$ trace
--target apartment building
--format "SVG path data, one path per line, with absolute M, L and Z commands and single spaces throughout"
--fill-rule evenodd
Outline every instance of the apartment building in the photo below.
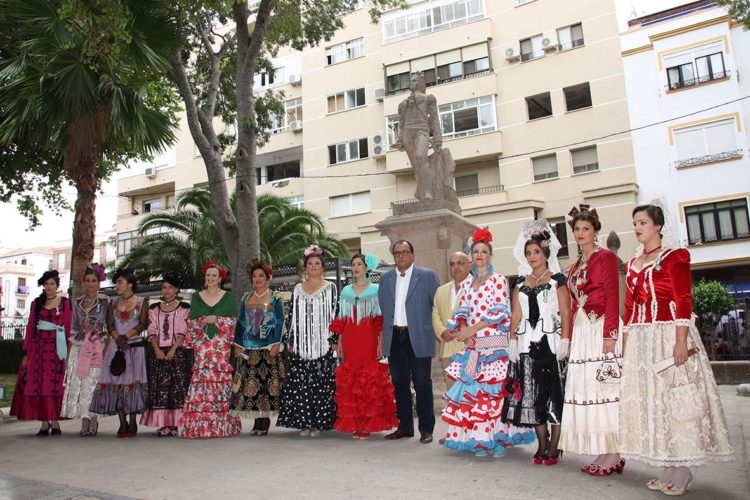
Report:
M 658 196 L 663 196 L 671 211 L 670 221 L 679 240 L 690 249 L 694 279 L 705 278 L 722 280 L 731 288 L 737 298 L 750 298 L 750 224 L 748 216 L 748 201 L 750 197 L 750 161 L 748 157 L 750 102 L 750 83 L 743 77 L 750 68 L 750 34 L 732 20 L 716 3 L 704 0 L 685 3 L 676 8 L 630 20 L 628 29 L 621 37 L 631 125 L 637 129 L 652 124 L 656 125 L 634 131 L 632 135 L 640 201 L 647 201 Z
M 15 250 L 0 255 L 0 285 L 2 285 L 2 294 L 0 298 L 0 304 L 4 310 L 0 314 L 0 318 L 27 318 L 32 301 L 41 293 L 42 289 L 37 284 L 38 278 L 49 269 L 54 255 L 53 247 L 40 247 L 38 248 Z
M 414 197 L 415 181 L 405 153 L 389 149 L 398 128 L 397 107 L 408 95 L 409 73 L 424 71 L 429 91 L 437 97 L 444 140 L 457 164 L 455 184 L 464 216 L 475 225 L 489 228 L 495 235 L 494 267 L 510 276 L 517 272 L 511 249 L 524 222 L 537 218 L 550 219 L 564 245 L 561 262 L 566 267 L 578 251 L 564 217 L 573 205 L 585 202 L 597 208 L 603 222 L 602 239 L 612 230 L 620 236 L 623 257 L 631 255 L 635 247 L 630 216 L 638 194 L 614 0 L 428 0 L 410 2 L 410 8 L 386 12 L 378 24 L 372 24 L 366 9 L 357 9 L 345 18 L 346 25 L 330 42 L 301 51 L 281 51 L 274 63 L 274 72 L 255 75 L 255 91 L 272 89 L 285 91 L 285 113 L 276 119 L 270 140 L 259 152 L 258 192 L 273 192 L 322 215 L 328 228 L 354 250 L 370 251 L 389 261 L 389 242 L 373 226 L 391 214 L 391 203 L 409 200 Z M 126 254 L 138 237 L 135 229 L 143 214 L 171 207 L 178 192 L 206 182 L 206 172 L 185 126 L 176 149 L 142 171 L 119 181 L 120 206 L 117 227 L 117 256 Z

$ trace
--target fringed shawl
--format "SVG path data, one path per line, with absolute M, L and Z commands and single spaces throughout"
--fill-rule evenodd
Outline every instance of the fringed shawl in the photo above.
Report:
M 351 284 L 342 289 L 339 307 L 339 318 L 346 318 L 357 322 L 358 324 L 362 319 L 369 318 L 374 318 L 381 315 L 378 299 L 378 285 L 372 284 L 357 297 Z M 357 310 L 355 319 L 354 310 L 355 306 Z

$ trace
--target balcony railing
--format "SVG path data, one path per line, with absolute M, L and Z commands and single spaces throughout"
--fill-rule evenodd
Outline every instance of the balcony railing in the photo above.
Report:
M 571 42 L 564 43 L 560 43 L 558 46 L 558 50 L 561 51 L 569 50 L 584 45 L 584 40 L 585 39 L 581 38 L 580 39 L 576 39 L 569 41 Z
M 426 87 L 429 87 L 441 85 L 472 78 L 476 78 L 482 76 L 492 74 L 493 70 L 491 69 L 487 69 L 471 73 L 469 73 L 442 79 L 426 83 Z M 409 92 L 411 88 L 401 88 L 387 91 L 387 95 L 390 96 L 399 94 Z
M 538 51 L 534 51 L 523 53 L 521 53 L 521 61 L 526 61 L 535 59 L 543 57 L 545 53 L 544 50 L 536 50 Z
M 687 243 L 690 245 L 698 245 L 710 243 L 724 242 L 740 240 L 745 240 L 750 239 L 750 233 L 735 233 L 737 234 L 727 235 L 728 236 L 717 235 L 711 238 L 707 237 L 706 238 L 696 237 L 688 238 Z
M 735 159 L 742 158 L 743 154 L 743 149 L 736 149 L 736 150 L 706 155 L 675 161 L 673 165 L 677 168 L 684 168 L 704 164 Z
M 665 86 L 668 91 L 681 89 L 706 83 L 711 81 L 724 79 L 729 77 L 731 73 L 728 69 L 720 72 L 710 74 L 697 77 L 698 78 L 688 79 L 669 83 Z
M 19 295 L 28 295 L 30 290 L 29 291 L 29 286 L 22 285 L 18 285 L 17 288 L 16 293 Z
M 457 197 L 465 197 L 477 195 L 481 195 L 495 193 L 504 191 L 504 186 L 502 184 L 491 186 L 457 191 Z

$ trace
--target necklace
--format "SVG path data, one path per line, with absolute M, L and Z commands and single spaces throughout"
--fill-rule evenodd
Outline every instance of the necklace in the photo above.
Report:
M 546 276 L 549 271 L 550 270 L 546 270 L 542 275 L 537 277 L 537 276 L 533 274 L 533 272 L 532 271 L 531 276 L 535 279 L 537 284 Z
M 168 305 L 172 303 L 176 300 L 177 300 L 177 297 L 174 298 L 168 301 L 166 299 L 162 298 L 162 302 L 166 305 Z
M 652 254 L 656 252 L 662 248 L 662 245 L 660 245 L 655 248 L 649 251 L 646 251 L 644 246 L 644 248 L 643 255 L 647 256 Z
M 129 296 L 127 297 L 120 297 L 124 300 L 127 301 L 134 296 L 134 293 Z
M 261 298 L 265 296 L 269 293 L 269 289 L 265 289 L 267 290 L 263 293 L 261 294 L 256 293 L 258 292 L 254 290 L 253 295 L 258 298 Z

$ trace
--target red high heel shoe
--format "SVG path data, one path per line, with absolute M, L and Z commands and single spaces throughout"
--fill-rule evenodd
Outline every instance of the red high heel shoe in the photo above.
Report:
M 561 450 L 557 450 L 557 454 L 556 456 L 552 456 L 546 455 L 542 463 L 547 466 L 556 465 L 562 457 L 563 455 L 563 451 Z
M 624 471 L 625 465 L 625 461 L 626 460 L 622 459 L 614 466 L 616 472 L 621 475 Z
M 596 464 L 591 464 L 588 466 L 581 469 L 582 471 L 587 473 L 593 476 L 600 477 L 608 476 L 615 472 L 622 474 L 624 470 L 625 462 L 622 458 L 620 461 L 611 467 L 607 468 L 606 469 Z
M 532 459 L 533 464 L 538 465 L 539 465 L 543 464 L 546 457 L 545 454 L 535 454 Z

